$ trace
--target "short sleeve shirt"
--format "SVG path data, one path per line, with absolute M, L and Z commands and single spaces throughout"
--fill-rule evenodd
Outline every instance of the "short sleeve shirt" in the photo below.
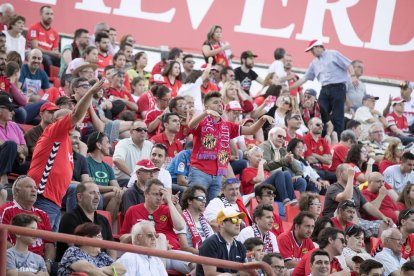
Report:
M 18 252 L 15 247 L 12 247 L 7 250 L 6 270 L 10 270 L 15 269 L 19 272 L 31 272 L 36 274 L 40 271 L 47 272 L 47 271 L 44 259 L 40 256 L 31 252 L 30 251 L 26 253 Z
M 89 155 L 86 159 L 90 177 L 93 179 L 96 184 L 103 186 L 109 186 L 109 182 L 113 180 L 115 180 L 115 175 L 113 170 L 107 163 L 103 162 L 98 162 L 95 160 L 90 156 Z
M 59 45 L 59 36 L 57 32 L 52 28 L 46 29 L 43 26 L 40 22 L 38 22 L 31 26 L 27 32 L 26 38 L 28 45 L 29 45 L 32 40 L 37 40 L 38 42 L 39 47 L 45 50 L 50 51 L 55 50 L 53 49 L 58 49 Z
M 23 64 L 21 71 L 21 74 L 19 78 L 19 82 L 22 83 L 22 91 L 26 94 L 28 90 L 31 90 L 36 95 L 39 93 L 40 89 L 47 90 L 50 86 L 50 85 L 47 74 L 43 70 L 39 69 L 38 68 L 34 74 L 33 75 L 30 71 L 27 64 Z
M 168 167 L 168 171 L 169 171 L 172 178 L 172 180 L 175 184 L 177 181 L 177 175 L 181 175 L 188 176 L 189 172 L 190 164 L 190 159 L 192 151 L 193 150 L 186 150 L 182 151 L 176 156 L 172 159 L 172 161 Z
M 389 167 L 383 172 L 385 182 L 389 184 L 396 192 L 401 193 L 404 188 L 407 184 L 408 182 L 413 183 L 414 183 L 414 172 L 412 172 L 404 174 L 401 173 L 400 165 L 393 165 Z
M 394 201 L 393 201 L 389 195 L 386 195 L 382 201 L 382 202 L 379 209 L 381 213 L 388 217 L 392 219 L 394 223 L 397 223 L 398 218 L 395 212 L 398 208 Z M 368 201 L 371 202 L 377 198 L 378 197 L 378 193 L 373 193 L 369 191 L 367 190 L 369 189 L 365 189 L 361 191 L 361 192 Z M 368 220 L 376 220 L 381 219 L 368 215 L 364 214 L 363 217 L 364 218 Z
M 84 156 L 74 151 L 73 153 L 74 167 L 73 173 L 72 180 L 79 182 L 83 181 L 82 180 L 81 176 L 85 174 L 88 175 L 89 175 L 89 171 L 86 159 Z
M 241 67 L 239 67 L 234 70 L 235 75 L 235 79 L 240 82 L 241 87 L 245 92 L 249 94 L 250 89 L 253 81 L 257 79 L 258 75 L 255 71 L 251 70 L 250 69 L 248 73 L 243 72 L 241 69 Z
M 161 133 L 156 135 L 151 138 L 151 142 L 154 144 L 159 143 L 164 144 L 167 148 L 167 157 L 166 164 L 172 163 L 171 162 L 172 158 L 174 158 L 183 148 L 183 146 L 180 141 L 176 138 L 175 137 L 173 141 L 170 145 L 168 138 L 164 132 Z
M 313 139 L 310 133 L 307 133 L 303 138 L 304 141 L 306 146 L 306 151 L 304 154 L 305 157 L 311 156 L 314 153 L 321 155 L 327 154 L 331 154 L 330 148 L 328 143 L 325 139 L 321 137 L 316 141 Z M 312 164 L 313 167 L 322 168 L 322 164 L 318 163 L 316 163 Z
M 335 172 L 337 167 L 341 164 L 345 162 L 349 149 L 345 146 L 339 143 L 333 146 L 333 153 L 332 162 L 331 166 L 329 170 Z
M 155 108 L 155 99 L 150 90 L 149 90 L 140 96 L 137 103 L 139 107 L 139 112 L 148 111 L 149 111 Z
M 328 187 L 325 197 L 325 202 L 324 206 L 323 213 L 324 216 L 333 217 L 333 215 L 339 203 L 335 199 L 338 194 L 344 191 L 344 187 L 340 184 L 338 183 L 334 183 Z M 359 188 L 354 186 L 353 189 L 353 196 L 352 200 L 353 200 L 356 206 L 356 210 L 359 218 L 360 217 L 361 217 L 360 213 L 360 209 L 368 202 L 362 194 Z
M 0 128 L 0 140 L 3 141 L 12 141 L 16 143 L 18 145 L 25 145 L 26 143 L 25 139 L 24 138 L 23 133 L 18 124 L 12 121 L 8 121 L 5 128 L 4 129 L 1 125 Z
M 240 190 L 244 195 L 248 194 L 253 192 L 254 187 L 254 183 L 250 182 L 257 176 L 258 170 L 257 168 L 250 167 L 243 169 L 242 180 Z M 270 175 L 268 171 L 264 170 L 264 176 L 266 180 L 269 176 Z
M 386 127 L 386 132 L 388 135 L 392 134 L 391 130 L 389 128 L 390 127 L 394 125 L 396 125 L 398 129 L 402 130 L 404 132 L 408 132 L 408 123 L 407 118 L 403 115 L 399 116 L 394 112 L 390 112 L 386 117 L 387 122 L 389 127 L 387 128 Z
M 285 262 L 292 260 L 299 261 L 304 255 L 310 251 L 315 248 L 315 247 L 311 239 L 309 238 L 304 239 L 300 245 L 294 236 L 293 231 L 288 231 L 278 236 L 277 240 L 279 247 L 280 255 L 284 258 Z

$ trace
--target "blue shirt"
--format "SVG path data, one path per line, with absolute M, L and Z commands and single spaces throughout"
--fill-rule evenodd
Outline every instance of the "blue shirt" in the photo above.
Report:
M 177 174 L 181 175 L 188 176 L 189 172 L 190 164 L 190 160 L 192 152 L 192 148 L 188 150 L 184 150 L 182 151 L 177 155 L 173 158 L 169 166 L 168 165 L 168 170 L 171 175 L 173 183 L 177 183 Z
M 348 79 L 348 67 L 352 62 L 347 58 L 337 51 L 333 50 L 325 50 L 319 57 L 314 59 L 311 63 L 307 71 L 304 76 L 305 80 L 314 80 L 316 77 L 323 87 L 324 86 L 330 84 L 342 83 L 346 83 Z
M 34 75 L 31 73 L 27 64 L 23 64 L 21 71 L 21 76 L 20 74 L 19 82 L 22 83 L 22 90 L 26 95 L 26 93 L 28 89 L 32 90 L 35 95 L 37 95 L 40 89 L 40 88 L 44 90 L 49 89 L 50 85 L 47 74 L 42 70 L 41 69 L 37 69 Z

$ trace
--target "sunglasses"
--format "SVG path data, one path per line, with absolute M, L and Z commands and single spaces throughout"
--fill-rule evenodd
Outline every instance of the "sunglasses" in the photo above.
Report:
M 290 105 L 292 104 L 288 101 L 284 101 L 284 104 L 289 105 Z
M 194 64 L 196 63 L 193 61 L 185 61 L 185 63 Z
M 226 178 L 226 183 L 230 184 L 239 183 L 239 179 L 237 178 L 228 178 L 227 180 Z
M 139 127 L 134 129 L 132 129 L 138 132 L 148 132 L 148 129 L 146 128 Z
M 281 134 L 277 135 L 277 138 L 282 139 L 286 139 L 286 136 L 280 135 Z
M 356 208 L 356 206 L 354 202 L 350 200 L 346 200 L 348 201 L 344 201 L 346 202 L 342 204 L 341 207 L 344 208 L 349 207 Z
M 242 219 L 240 218 L 228 218 L 230 219 L 225 219 L 224 222 L 230 221 L 232 224 L 240 224 L 242 223 Z
M 300 116 L 296 115 L 297 116 L 292 116 L 291 119 L 294 119 L 299 120 L 302 118 Z
M 402 219 L 406 219 L 409 215 L 414 213 L 414 208 L 410 208 L 400 213 L 401 220 Z
M 9 110 L 10 112 L 14 111 L 14 107 L 10 106 L 6 107 L 8 106 L 0 106 L 0 108 Z
M 195 196 L 197 197 L 192 197 L 192 199 L 194 199 L 200 202 L 204 202 L 205 203 L 207 201 L 205 196 Z

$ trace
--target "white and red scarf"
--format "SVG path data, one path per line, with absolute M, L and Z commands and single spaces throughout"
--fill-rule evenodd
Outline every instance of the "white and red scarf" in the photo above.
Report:
M 202 146 L 199 150 L 197 157 L 197 159 L 202 160 L 216 160 L 218 169 L 217 171 L 217 175 L 221 175 L 223 176 L 227 174 L 227 168 L 229 160 L 231 155 L 230 148 L 230 131 L 228 125 L 223 121 L 216 122 L 212 116 L 208 116 L 200 123 L 199 127 L 201 127 L 201 140 Z
M 237 198 L 236 203 L 240 212 L 242 212 L 246 214 L 246 217 L 243 222 L 242 227 L 243 228 L 251 225 L 252 224 L 252 220 L 249 213 L 244 205 L 243 201 L 239 198 Z M 225 198 L 224 194 L 221 194 L 219 197 L 222 202 L 223 202 L 225 208 L 226 207 L 232 207 L 231 203 Z
M 270 231 L 267 231 L 267 232 L 263 234 L 263 237 L 264 249 L 266 253 L 273 253 L 273 245 L 270 238 Z M 252 227 L 254 233 L 254 237 L 261 239 L 262 239 L 262 236 L 258 227 L 257 224 L 253 224 Z
M 183 217 L 187 225 L 189 231 L 190 231 L 193 247 L 197 249 L 202 245 L 202 238 L 196 227 L 196 225 L 190 213 L 186 208 L 182 213 L 182 217 Z M 206 238 L 207 238 L 214 233 L 212 233 L 211 234 L 207 225 L 207 221 L 203 214 L 201 213 L 199 217 L 199 221 L 201 225 L 202 231 L 203 231 Z

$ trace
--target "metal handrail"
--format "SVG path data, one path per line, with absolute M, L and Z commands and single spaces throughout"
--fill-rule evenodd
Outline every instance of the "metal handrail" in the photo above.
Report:
M 37 237 L 48 240 L 64 242 L 70 244 L 76 244 L 93 246 L 101 248 L 116 250 L 126 252 L 131 252 L 146 255 L 155 256 L 163 258 L 172 259 L 207 265 L 231 269 L 239 271 L 240 270 L 249 272 L 252 275 L 256 275 L 254 271 L 256 269 L 260 269 L 268 275 L 274 276 L 273 270 L 271 268 L 267 263 L 261 262 L 257 262 L 241 263 L 218 259 L 195 255 L 185 254 L 133 245 L 110 241 L 101 240 L 90 238 L 42 230 L 36 230 L 12 225 L 0 224 L 0 275 L 6 275 L 7 233 L 9 231 L 15 234 Z

